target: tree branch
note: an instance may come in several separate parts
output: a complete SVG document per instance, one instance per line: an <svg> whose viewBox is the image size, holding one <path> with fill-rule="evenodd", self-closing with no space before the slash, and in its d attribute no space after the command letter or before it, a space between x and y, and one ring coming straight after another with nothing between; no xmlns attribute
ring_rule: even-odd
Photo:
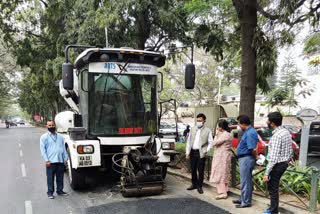
<svg viewBox="0 0 320 214"><path fill-rule="evenodd" d="M320 8L320 3L317 4L314 8L310 8L310 10L306 13L297 18L293 21L289 21L291 20L287 17L292 14L306 2L306 0L300 0L295 6L289 10L290 14L289 15L279 14L272 14L264 10L258 2L257 5L257 11L259 12L265 17L273 21L276 20L280 20L280 22L284 23L292 27L293 26L298 23L300 23L306 21L309 17L311 15L315 12ZM312 2L313 2L312 0L311 4L312 6ZM283 18L283 20L280 19Z"/></svg>
<svg viewBox="0 0 320 214"><path fill-rule="evenodd" d="M259 12L265 17L271 20L276 20L280 18L280 15L274 15L269 13L262 8L258 2L257 4L257 11Z"/></svg>
<svg viewBox="0 0 320 214"><path fill-rule="evenodd" d="M257 3L257 11L259 12L265 17L271 20L276 20L282 17L283 17L283 15L277 14L278 15L272 14L264 10L259 3L258 1ZM290 8L290 14L293 14L296 10L297 9L303 5L306 0L302 0L296 4L293 8Z"/></svg>
<svg viewBox="0 0 320 214"><path fill-rule="evenodd" d="M41 4L42 2L47 9L48 5L45 1L41 0L40 0Z"/></svg>

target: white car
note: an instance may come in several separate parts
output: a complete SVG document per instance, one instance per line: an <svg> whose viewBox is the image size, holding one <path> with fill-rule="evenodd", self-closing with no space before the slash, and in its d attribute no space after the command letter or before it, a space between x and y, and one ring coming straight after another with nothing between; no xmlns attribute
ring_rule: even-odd
<svg viewBox="0 0 320 214"><path fill-rule="evenodd" d="M159 134L165 138L171 138L175 139L177 136L177 134L175 126L171 124L164 122L160 122L159 133Z"/></svg>

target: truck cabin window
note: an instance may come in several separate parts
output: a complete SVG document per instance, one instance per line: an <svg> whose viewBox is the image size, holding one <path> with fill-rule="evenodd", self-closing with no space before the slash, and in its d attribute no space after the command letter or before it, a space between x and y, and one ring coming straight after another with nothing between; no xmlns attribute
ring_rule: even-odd
<svg viewBox="0 0 320 214"><path fill-rule="evenodd" d="M89 106L90 121L89 122L89 134L94 135L101 136L105 135L110 136L115 135L148 135L156 132L157 111L156 94L156 76L148 75L143 75L113 74L89 73L89 103L94 104Z"/></svg>

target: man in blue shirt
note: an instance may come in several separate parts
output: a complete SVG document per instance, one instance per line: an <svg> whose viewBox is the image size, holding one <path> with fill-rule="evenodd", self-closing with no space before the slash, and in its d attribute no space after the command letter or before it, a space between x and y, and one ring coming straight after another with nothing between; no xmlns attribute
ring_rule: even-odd
<svg viewBox="0 0 320 214"><path fill-rule="evenodd" d="M56 133L55 125L54 121L47 121L48 132L42 135L40 139L40 147L41 155L45 161L47 178L47 182L48 190L47 194L49 199L53 199L54 187L54 179L56 176L57 194L60 195L69 195L63 191L64 163L68 160L68 156L65 148L64 141L63 137Z"/></svg>
<svg viewBox="0 0 320 214"><path fill-rule="evenodd" d="M252 173L255 163L255 156L256 158L255 150L257 145L258 139L258 135L255 129L251 125L250 118L246 115L241 115L237 118L238 124L243 132L241 140L237 147L237 154L239 162L240 174L240 183L241 193L240 200L234 200L233 203L237 204L236 207L239 208L251 207L252 194L253 186L252 177Z"/></svg>

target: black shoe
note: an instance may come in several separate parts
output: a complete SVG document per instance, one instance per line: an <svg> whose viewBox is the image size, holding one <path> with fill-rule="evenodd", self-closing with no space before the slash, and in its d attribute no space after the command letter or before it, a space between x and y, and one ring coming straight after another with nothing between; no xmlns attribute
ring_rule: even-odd
<svg viewBox="0 0 320 214"><path fill-rule="evenodd" d="M48 199L54 199L54 196L53 195L49 195L48 193Z"/></svg>
<svg viewBox="0 0 320 214"><path fill-rule="evenodd" d="M237 204L241 204L241 201L239 200L232 200L232 203Z"/></svg>
<svg viewBox="0 0 320 214"><path fill-rule="evenodd" d="M61 196L65 196L69 195L69 194L63 191L59 192L57 192L57 195Z"/></svg>
<svg viewBox="0 0 320 214"><path fill-rule="evenodd" d="M234 207L239 208L244 208L251 207L251 205L244 205L238 204Z"/></svg>
<svg viewBox="0 0 320 214"><path fill-rule="evenodd" d="M202 187L198 187L197 189L199 193L199 194L203 194L204 193Z"/></svg>
<svg viewBox="0 0 320 214"><path fill-rule="evenodd" d="M198 188L192 185L186 189L189 190L193 190Z"/></svg>

